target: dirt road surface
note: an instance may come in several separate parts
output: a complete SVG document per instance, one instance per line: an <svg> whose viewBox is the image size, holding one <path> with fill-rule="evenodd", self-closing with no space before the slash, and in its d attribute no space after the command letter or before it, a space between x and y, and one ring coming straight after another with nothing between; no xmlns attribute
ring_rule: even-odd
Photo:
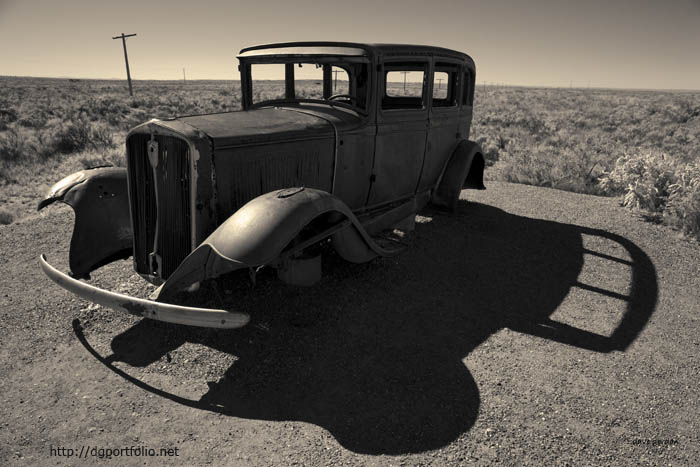
<svg viewBox="0 0 700 467"><path fill-rule="evenodd" d="M0 230L0 310L0 465L209 465L447 465L504 463L514 465L691 465L699 459L700 247L665 227L645 222L618 206L618 200L492 181L485 192L464 191L457 213L450 216L428 210L420 214L415 231L404 240L411 245L401 256L360 265L347 264L330 253L324 256L324 279L312 288L292 288L277 281L272 271L263 271L254 289L244 277L228 277L219 287L220 297L208 286L191 298L252 312L251 324L239 330L219 331L184 327L135 318L85 303L51 283L37 267L40 252L65 271L73 214L67 206L54 206ZM145 297L152 288L133 273L130 260L112 264L92 275L96 286Z"/></svg>

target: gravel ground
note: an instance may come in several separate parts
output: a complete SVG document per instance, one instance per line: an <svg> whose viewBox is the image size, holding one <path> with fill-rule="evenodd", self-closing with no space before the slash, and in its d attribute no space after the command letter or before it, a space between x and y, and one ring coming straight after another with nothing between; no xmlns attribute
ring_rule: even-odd
<svg viewBox="0 0 700 467"><path fill-rule="evenodd" d="M57 287L41 274L37 259L41 252L64 271L73 217L69 207L55 206L0 229L1 272L0 303L0 465L74 465L97 463L111 448L170 449L174 457L139 457L136 450L119 452L119 465L448 465L501 463L515 465L696 465L700 452L698 440L700 267L700 247L666 227L644 222L622 208L617 200L492 181L485 192L466 191L455 216L423 211L402 255L361 265L347 264L330 253L324 255L324 279L312 288L287 287L264 269L255 288L236 274L219 284L222 305L253 312L250 326L232 331L203 330L132 318L85 302ZM118 261L93 274L93 284L141 297L153 289L132 272L130 261ZM189 299L202 304L211 303L212 288L206 287Z"/></svg>

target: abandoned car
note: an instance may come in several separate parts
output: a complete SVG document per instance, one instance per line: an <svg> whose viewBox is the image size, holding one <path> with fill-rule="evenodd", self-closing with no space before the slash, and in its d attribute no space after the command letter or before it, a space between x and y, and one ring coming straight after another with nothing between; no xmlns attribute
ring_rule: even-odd
<svg viewBox="0 0 700 467"><path fill-rule="evenodd" d="M136 315L169 322L206 327L233 328L247 324L249 315L229 310L190 307L167 303L178 292L237 269L248 269L252 275L262 266L276 267L279 278L291 284L310 285L321 277L321 262L314 246L327 241L344 260L362 262L401 251L373 238L388 228L410 229L417 211L429 203L448 210L455 206L462 188L483 189L484 159L478 144L469 140L476 67L469 55L444 48L426 46L324 42L296 42L247 47L238 54L243 110L149 121L132 129L126 137L126 168L105 167L80 171L56 183L38 206L38 210L58 200L72 206L76 218L69 253L70 276L55 269L42 254L39 264L48 277L66 289L90 301ZM114 260L132 257L136 272L159 287L149 301L96 288L81 279L89 279L90 272Z"/></svg>

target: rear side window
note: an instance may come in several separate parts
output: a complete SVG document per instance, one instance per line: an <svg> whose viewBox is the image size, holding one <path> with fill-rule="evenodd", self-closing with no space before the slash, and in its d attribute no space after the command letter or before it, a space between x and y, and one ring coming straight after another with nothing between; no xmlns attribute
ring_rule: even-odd
<svg viewBox="0 0 700 467"><path fill-rule="evenodd" d="M459 88L457 86L459 74L459 68L455 65L436 63L433 78L433 107L450 107L458 105L458 92Z"/></svg>
<svg viewBox="0 0 700 467"><path fill-rule="evenodd" d="M427 63L419 62L406 62L404 63L393 63L385 65L384 83L385 83L382 101L382 109L424 109L424 91L426 86Z"/></svg>

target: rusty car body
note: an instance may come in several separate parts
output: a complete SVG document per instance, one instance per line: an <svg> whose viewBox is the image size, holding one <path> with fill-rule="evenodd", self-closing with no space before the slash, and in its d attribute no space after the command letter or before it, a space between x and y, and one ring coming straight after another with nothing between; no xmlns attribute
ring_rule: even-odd
<svg viewBox="0 0 700 467"><path fill-rule="evenodd" d="M320 242L330 242L339 256L354 263L397 254L401 249L377 242L373 236L388 228L410 229L417 211L430 202L447 210L453 209L463 188L483 189L484 159L478 144L469 140L475 81L475 64L466 53L426 46L324 42L298 42L256 46L243 49L238 56L243 110L149 121L131 130L126 137L126 168L96 168L75 173L58 182L38 205L40 209L58 200L73 206L76 217L69 258L70 276L53 268L42 254L40 264L46 274L61 286L88 300L137 315L182 324L212 327L238 327L247 323L250 316L235 311L187 307L166 303L178 291L238 269L276 268L282 281L306 286L320 279L320 256L310 253ZM138 299L94 287L84 281L91 271L114 260L132 256L136 272L159 287L151 300ZM278 71L278 81L269 81L271 68Z"/></svg>

